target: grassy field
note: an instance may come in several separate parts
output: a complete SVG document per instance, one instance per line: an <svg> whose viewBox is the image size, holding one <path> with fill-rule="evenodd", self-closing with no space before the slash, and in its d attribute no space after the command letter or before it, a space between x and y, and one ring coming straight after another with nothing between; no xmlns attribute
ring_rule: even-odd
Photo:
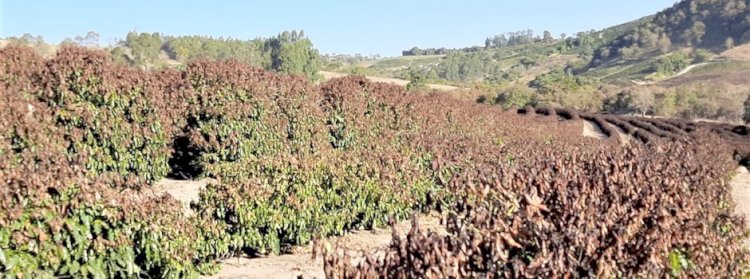
<svg viewBox="0 0 750 279"><path fill-rule="evenodd" d="M746 77L750 76L750 61L719 61L717 62L698 67L683 75L678 77L666 80L663 83L667 85L680 85L696 83L714 84L715 85L724 84L736 86L746 86L750 85L750 80Z"/></svg>
<svg viewBox="0 0 750 279"><path fill-rule="evenodd" d="M750 60L750 44L745 44L743 45L737 46L722 53L721 53L720 57L727 58L735 60Z"/></svg>
<svg viewBox="0 0 750 279"><path fill-rule="evenodd" d="M445 55L426 55L424 56L404 56L385 58L380 60L374 61L374 63L368 67L375 69L386 71L390 70L391 71L403 69L409 67L422 67L435 64L439 62Z"/></svg>

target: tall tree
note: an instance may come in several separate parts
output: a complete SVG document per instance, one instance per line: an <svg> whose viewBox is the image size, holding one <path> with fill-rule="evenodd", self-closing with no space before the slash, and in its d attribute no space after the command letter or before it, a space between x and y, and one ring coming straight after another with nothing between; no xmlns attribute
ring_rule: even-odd
<svg viewBox="0 0 750 279"><path fill-rule="evenodd" d="M100 36L97 32L93 31L88 31L85 36L80 36L80 35L75 37L75 43L82 46L89 47L97 47L99 46L99 42Z"/></svg>
<svg viewBox="0 0 750 279"><path fill-rule="evenodd" d="M153 67L158 60L163 43L160 33L137 33L131 30L126 37L125 45L130 48L132 56L132 62L136 66L142 67L147 70Z"/></svg>
<svg viewBox="0 0 750 279"><path fill-rule="evenodd" d="M318 71L320 67L320 59L318 51L314 48L311 41L307 38L294 38L290 32L286 31L276 37L269 39L266 43L266 47L271 59L271 68L277 71L286 73L303 75L310 79L316 79Z"/></svg>
<svg viewBox="0 0 750 279"><path fill-rule="evenodd" d="M631 104L632 108L642 115L645 115L653 110L653 106L655 102L655 97L653 91L649 88L645 88L637 87L630 92Z"/></svg>
<svg viewBox="0 0 750 279"><path fill-rule="evenodd" d="M691 32L693 36L692 39L695 43L697 45L698 45L702 42L703 38L706 33L706 25L702 22L700 21L696 21L690 29Z"/></svg>
<svg viewBox="0 0 750 279"><path fill-rule="evenodd" d="M734 48L735 42L734 44L734 39L731 37L727 37L725 41L725 45L726 49L729 49Z"/></svg>
<svg viewBox="0 0 750 279"><path fill-rule="evenodd" d="M672 45L671 41L669 37L665 35L661 35L656 44L658 49L663 54L667 54L670 50Z"/></svg>
<svg viewBox="0 0 750 279"><path fill-rule="evenodd" d="M550 32L545 30L543 34L543 39L542 39L544 43L548 44L554 42L554 39L551 33Z"/></svg>

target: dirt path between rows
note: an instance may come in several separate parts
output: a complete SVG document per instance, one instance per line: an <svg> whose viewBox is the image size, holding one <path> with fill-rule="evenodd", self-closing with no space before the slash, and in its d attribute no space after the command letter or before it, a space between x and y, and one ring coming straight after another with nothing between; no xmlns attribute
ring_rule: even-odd
<svg viewBox="0 0 750 279"><path fill-rule="evenodd" d="M603 140L607 138L607 137L603 132L601 128L598 125L591 121L586 120L582 120L583 122L583 136L585 137L589 137L598 139Z"/></svg>
<svg viewBox="0 0 750 279"><path fill-rule="evenodd" d="M183 207L183 211L187 214L192 214L190 207L190 202L199 200L199 193L206 185L214 180L206 178L201 180L185 180L163 179L154 185L154 191L161 193L165 193L170 195L177 200L180 201Z"/></svg>
<svg viewBox="0 0 750 279"><path fill-rule="evenodd" d="M582 134L585 137L590 137L600 139L602 140L607 139L607 136L597 124L591 121L585 120L580 120L584 123ZM632 139L632 136L626 133L619 127L615 125L610 124L618 133L619 138L622 146L629 144Z"/></svg>

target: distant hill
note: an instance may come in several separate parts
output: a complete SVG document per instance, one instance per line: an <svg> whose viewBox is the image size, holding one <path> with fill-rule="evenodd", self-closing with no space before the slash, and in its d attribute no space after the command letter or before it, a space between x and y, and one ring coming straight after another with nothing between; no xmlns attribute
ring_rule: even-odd
<svg viewBox="0 0 750 279"><path fill-rule="evenodd" d="M611 60L623 59L664 54L677 49L688 47L709 49L715 51L720 51L750 41L750 9L747 0L684 0L640 22L638 26L611 40L604 46L597 50L592 60L593 65L599 65Z"/></svg>
<svg viewBox="0 0 750 279"><path fill-rule="evenodd" d="M497 104L507 107L564 107L590 111L605 111L613 113L641 113L675 117L720 119L726 121L738 121L750 112L747 108L750 82L746 77L750 72L750 11L747 0L682 0L656 14L600 30L593 30L555 37L546 31L541 35L529 30L505 33L488 37L483 46L472 46L454 49L438 48L413 48L403 51L403 58L445 55L439 58L403 61L393 60L372 65L394 65L390 68L371 66L364 68L373 74L401 75L405 80L415 76L435 83L449 83L468 88L477 88L487 93L477 101Z"/></svg>
<svg viewBox="0 0 750 279"><path fill-rule="evenodd" d="M405 79L421 78L436 83L445 83L465 87L480 84L491 86L526 83L545 73L571 66L578 68L586 67L597 49L607 45L612 41L631 32L640 26L654 19L652 15L600 30L583 31L575 34L554 36L549 32L536 33L532 30L522 30L494 35L487 37L483 46L477 45L451 49L442 47L432 48L422 48L414 47L402 51L403 56L368 60L358 56L323 56L325 70L346 73L364 74L374 76Z"/></svg>
<svg viewBox="0 0 750 279"><path fill-rule="evenodd" d="M441 59L403 60L392 59L381 63L373 63L359 70L371 74L408 79L415 75L424 76L433 81L453 84L500 83L511 84L561 68L575 75L583 75L609 83L621 85L630 84L632 80L660 80L679 72L692 64L697 64L735 46L750 42L750 8L747 0L682 0L656 14L600 30L585 31L569 35L554 36L546 31L542 34L536 34L531 30L523 30L495 35L486 38L484 46L473 46L451 49L437 47L420 49L415 47L402 51L404 57L416 57L444 55ZM580 59L568 59L565 65L549 62L550 58L557 55L576 56ZM420 60L427 63L413 63ZM343 66L344 71L352 70Z"/></svg>

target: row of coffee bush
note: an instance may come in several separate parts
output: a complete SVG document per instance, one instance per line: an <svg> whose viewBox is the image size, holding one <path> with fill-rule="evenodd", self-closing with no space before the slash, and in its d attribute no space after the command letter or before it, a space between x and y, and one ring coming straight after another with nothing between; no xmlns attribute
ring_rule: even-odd
<svg viewBox="0 0 750 279"><path fill-rule="evenodd" d="M583 256L576 262L564 262L547 268L563 274L575 267L589 273L602 249L623 236L611 224L665 219L668 234L680 230L692 238L697 229L684 222L719 224L728 238L705 237L703 243L727 248L720 270L728 263L744 264L738 240L745 226L733 217L721 183L733 161L719 146L709 164L695 165L700 149L716 142L690 139L674 142L652 141L650 146L621 150L613 144L580 138L581 124L528 119L493 107L459 101L437 93L409 93L400 87L370 82L360 76L337 79L315 86L298 77L275 74L232 61L196 61L182 69L146 72L115 64L106 53L76 48L62 48L54 58L46 60L23 48L10 47L0 50L0 156L0 196L5 201L0 207L0 270L8 277L70 276L79 277L135 277L186 278L217 271L216 260L240 253L282 253L289 245L304 244L313 239L386 224L389 218L403 219L416 211L440 210L455 213L457 226L452 232L460 236L479 210L490 209L492 224L505 224L516 231L501 236L518 242L513 269L494 269L499 275L522 271L521 263L543 252L540 242L556 253L565 245ZM634 255L639 246L615 255L606 254L608 266L615 260L648 256L658 260L676 258L695 267L706 266L717 253L697 254L698 243L661 240L651 232L629 234L623 242L658 241L657 249ZM152 184L168 175L189 177L208 176L217 180L201 192L188 217L171 197L153 193ZM580 227L595 220L603 221L609 235L598 228ZM674 162L641 156L653 150ZM533 227L527 217L546 221L544 228ZM648 274L661 274L656 267L644 267ZM399 262L390 260L379 267L384 270ZM527 213L530 203L544 211ZM630 204L639 210L629 211L619 203ZM604 239L589 245L597 232ZM573 254L555 254L558 261ZM657 168L669 166L662 177ZM682 216L671 220L664 212ZM610 220L615 215L631 220ZM605 163L622 159L622 165ZM670 195L656 193L664 187ZM672 189L687 183L686 189Z"/></svg>

